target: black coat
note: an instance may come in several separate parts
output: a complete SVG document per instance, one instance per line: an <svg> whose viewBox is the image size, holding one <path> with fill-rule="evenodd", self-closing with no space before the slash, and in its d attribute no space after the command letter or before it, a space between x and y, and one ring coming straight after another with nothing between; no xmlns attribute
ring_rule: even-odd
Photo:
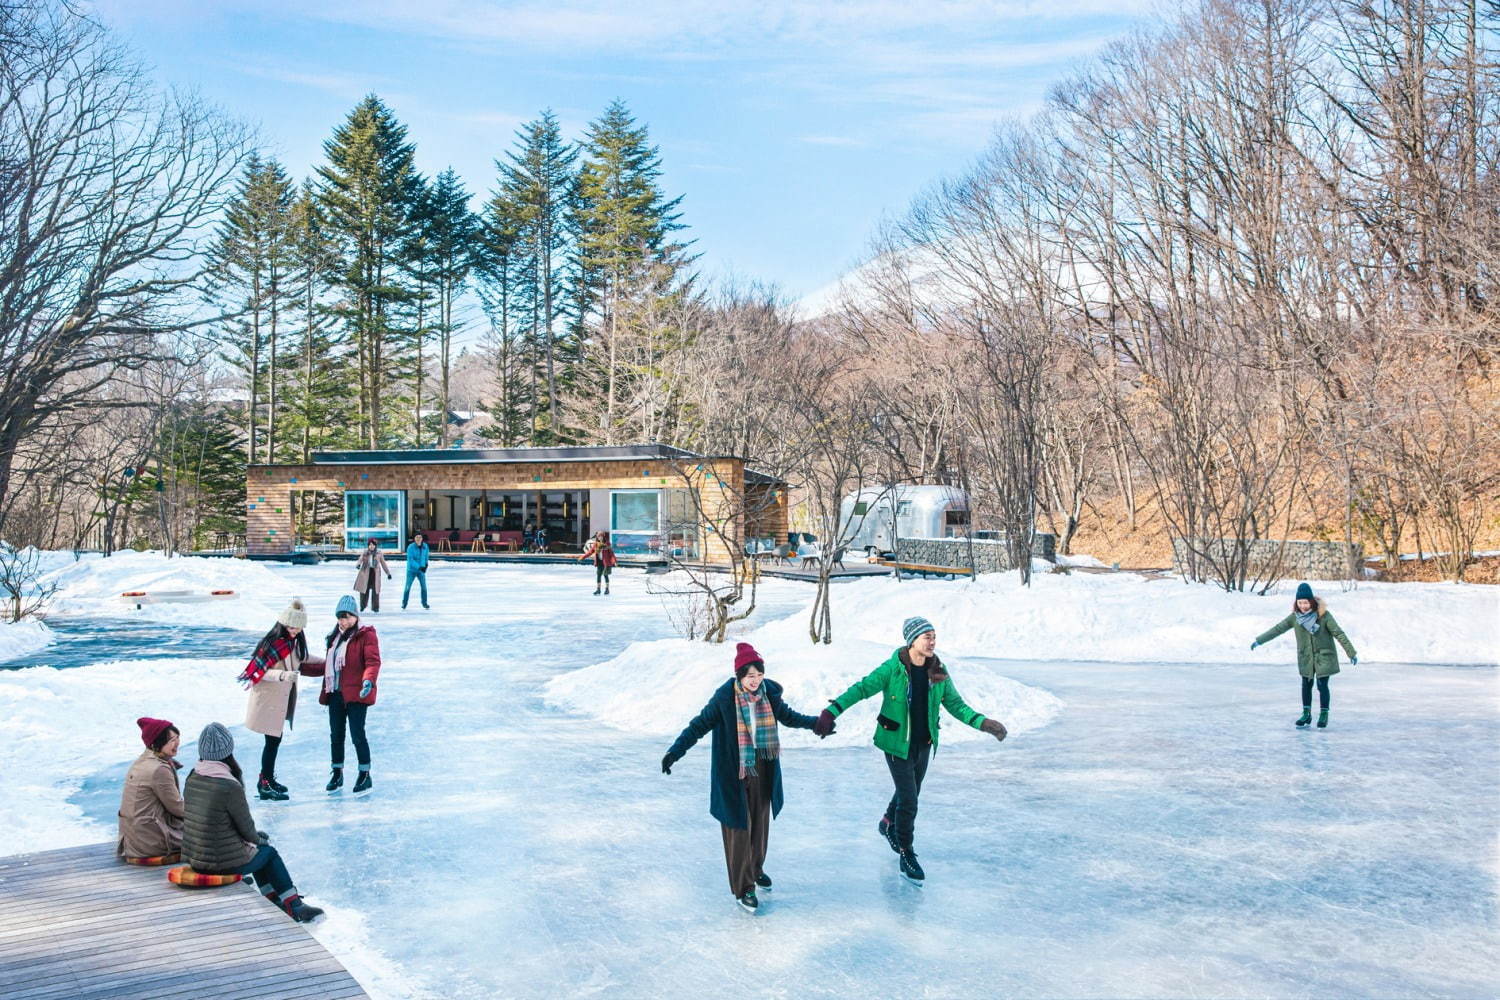
<svg viewBox="0 0 1500 1000"><path fill-rule="evenodd" d="M739 755L734 683L732 678L718 689L701 712L682 732L668 752L675 758L680 758L705 735L712 732L712 749L710 811L712 816L729 828L748 829L748 803L743 784L739 778ZM790 728L813 729L815 717L795 713L782 699L782 686L766 678L762 684L778 723ZM772 815L777 815L783 806L783 792L779 760L761 761L756 767L770 767L772 779Z"/></svg>
<svg viewBox="0 0 1500 1000"><path fill-rule="evenodd" d="M243 787L234 780L206 777L193 770L184 784L185 816L181 854L190 866L201 873L229 873L246 864L256 854L259 835L250 813Z"/></svg>

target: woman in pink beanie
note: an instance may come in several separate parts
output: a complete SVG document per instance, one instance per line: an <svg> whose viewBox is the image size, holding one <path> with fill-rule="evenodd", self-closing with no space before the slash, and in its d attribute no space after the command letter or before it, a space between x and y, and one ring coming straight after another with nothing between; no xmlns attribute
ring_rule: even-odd
<svg viewBox="0 0 1500 1000"><path fill-rule="evenodd" d="M671 774L671 768L701 737L712 732L710 813L721 822L725 859L731 891L743 909L753 913L759 908L757 889L769 891L773 883L763 870L771 820L783 808L778 722L792 728L813 729L815 718L792 711L782 700L782 685L765 678L763 660L750 644L742 642L735 648L734 675L717 690L699 715L685 729L662 759L662 773Z"/></svg>

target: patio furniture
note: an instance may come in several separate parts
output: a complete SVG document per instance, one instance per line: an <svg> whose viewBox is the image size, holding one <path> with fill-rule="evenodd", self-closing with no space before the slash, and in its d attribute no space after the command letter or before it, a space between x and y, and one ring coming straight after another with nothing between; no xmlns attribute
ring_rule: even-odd
<svg viewBox="0 0 1500 1000"><path fill-rule="evenodd" d="M790 544L784 543L775 547L770 554L770 558L776 563L780 565L787 565L791 556L795 554L794 548Z"/></svg>
<svg viewBox="0 0 1500 1000"><path fill-rule="evenodd" d="M815 542L803 542L797 552L802 569L811 569L816 565L822 554L820 546Z"/></svg>

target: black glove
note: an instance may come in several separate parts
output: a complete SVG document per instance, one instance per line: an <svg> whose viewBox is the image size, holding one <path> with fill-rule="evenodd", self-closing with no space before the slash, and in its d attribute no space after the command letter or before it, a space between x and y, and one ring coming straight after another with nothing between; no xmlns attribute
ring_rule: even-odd
<svg viewBox="0 0 1500 1000"><path fill-rule="evenodd" d="M1003 741L1007 735L1007 729L998 721L987 717L981 724L980 730L995 737L999 741Z"/></svg>
<svg viewBox="0 0 1500 1000"><path fill-rule="evenodd" d="M823 709L813 727L813 732L821 738L825 738L829 735L833 733L835 726L835 717L829 709Z"/></svg>
<svg viewBox="0 0 1500 1000"><path fill-rule="evenodd" d="M663 774L670 775L672 765L679 759L669 752L662 757L661 768Z"/></svg>

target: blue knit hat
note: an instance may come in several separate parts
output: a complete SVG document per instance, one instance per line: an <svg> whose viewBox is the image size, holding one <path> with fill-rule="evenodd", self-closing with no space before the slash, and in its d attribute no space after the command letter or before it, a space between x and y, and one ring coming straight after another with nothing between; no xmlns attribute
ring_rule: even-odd
<svg viewBox="0 0 1500 1000"><path fill-rule="evenodd" d="M1295 600L1314 600L1314 594L1309 584L1304 581L1298 585L1295 595Z"/></svg>
<svg viewBox="0 0 1500 1000"><path fill-rule="evenodd" d="M335 611L336 616L346 612L357 616L359 612L357 600L351 595L346 594L341 597L337 604Z"/></svg>
<svg viewBox="0 0 1500 1000"><path fill-rule="evenodd" d="M931 623L923 617L910 617L903 623L903 635L906 645L910 646L919 636L929 631L936 631Z"/></svg>
<svg viewBox="0 0 1500 1000"><path fill-rule="evenodd" d="M228 729L218 722L211 722L203 728L198 739L198 756L200 760L221 761L233 755L234 743L233 738Z"/></svg>

